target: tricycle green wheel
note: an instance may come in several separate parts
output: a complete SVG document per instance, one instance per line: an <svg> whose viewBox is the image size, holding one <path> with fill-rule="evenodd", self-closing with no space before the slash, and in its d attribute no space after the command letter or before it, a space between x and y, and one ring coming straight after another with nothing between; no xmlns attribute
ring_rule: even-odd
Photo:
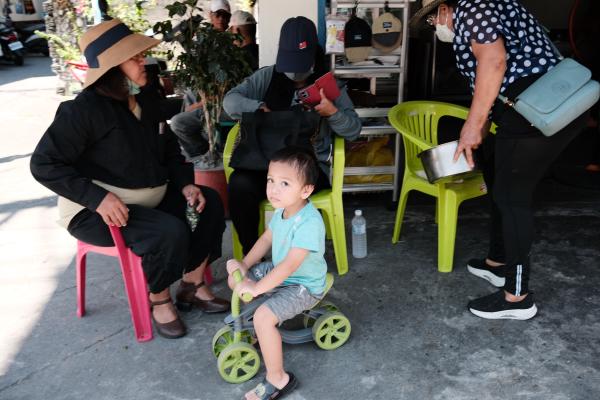
<svg viewBox="0 0 600 400"><path fill-rule="evenodd" d="M260 358L256 349L251 344L241 342L234 343L224 348L218 356L218 369L219 373L224 380L229 383L241 383L247 381L256 375L260 366Z"/></svg>
<svg viewBox="0 0 600 400"><path fill-rule="evenodd" d="M317 319L312 329L312 335L315 342L319 347L325 350L332 350L336 349L345 343L349 338L351 331L351 326L350 322L346 316L339 312L328 312Z"/></svg>
<svg viewBox="0 0 600 400"><path fill-rule="evenodd" d="M219 330L213 337L212 342L212 350L215 357L218 357L222 350L229 345L234 343L234 334L233 330L230 326L226 325ZM252 345L253 338L250 332L246 331L242 331L241 336L241 341Z"/></svg>
<svg viewBox="0 0 600 400"><path fill-rule="evenodd" d="M334 312L339 311L339 309L334 303L327 301L321 301L312 309L323 309L329 312ZM315 320L317 319L312 317L307 314L304 314L304 321L303 319L304 328L308 328L314 326Z"/></svg>

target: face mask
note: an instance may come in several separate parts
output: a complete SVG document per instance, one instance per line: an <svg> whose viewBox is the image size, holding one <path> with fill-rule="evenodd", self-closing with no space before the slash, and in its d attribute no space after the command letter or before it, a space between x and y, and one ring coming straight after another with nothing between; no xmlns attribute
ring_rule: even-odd
<svg viewBox="0 0 600 400"><path fill-rule="evenodd" d="M140 86L128 78L126 78L128 86L128 90L130 95L136 95L140 93Z"/></svg>
<svg viewBox="0 0 600 400"><path fill-rule="evenodd" d="M312 74L313 72L312 67L308 72L298 73L284 73L287 78L293 81L298 82L304 81L309 78Z"/></svg>
<svg viewBox="0 0 600 400"><path fill-rule="evenodd" d="M447 21L447 13L446 15L446 19L445 24L441 24L437 23L435 29L435 33L437 37L440 41L448 43L452 43L454 39L455 35L455 33L446 25ZM439 8L438 10L438 22L439 20Z"/></svg>

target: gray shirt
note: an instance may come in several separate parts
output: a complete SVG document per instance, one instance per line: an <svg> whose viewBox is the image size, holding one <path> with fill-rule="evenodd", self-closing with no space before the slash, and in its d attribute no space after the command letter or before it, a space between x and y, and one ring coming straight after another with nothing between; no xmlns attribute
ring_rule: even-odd
<svg viewBox="0 0 600 400"><path fill-rule="evenodd" d="M348 140L355 140L359 136L362 125L345 88L337 82L341 93L339 97L332 102L339 109L335 114L322 119L318 136L314 143L315 151L318 160L323 163L330 161L332 145L332 132ZM226 94L223 104L225 110L233 119L240 120L243 112L254 112L262 105L273 75L274 66L268 66L258 70ZM298 103L295 95L291 105Z"/></svg>

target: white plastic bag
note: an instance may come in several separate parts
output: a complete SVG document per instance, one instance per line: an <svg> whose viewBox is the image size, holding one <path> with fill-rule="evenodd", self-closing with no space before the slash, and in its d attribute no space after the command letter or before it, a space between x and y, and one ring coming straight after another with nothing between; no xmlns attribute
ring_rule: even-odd
<svg viewBox="0 0 600 400"><path fill-rule="evenodd" d="M344 30L347 19L343 16L329 15L326 20L326 30L327 34L326 41L326 48L325 50L327 54L344 54Z"/></svg>

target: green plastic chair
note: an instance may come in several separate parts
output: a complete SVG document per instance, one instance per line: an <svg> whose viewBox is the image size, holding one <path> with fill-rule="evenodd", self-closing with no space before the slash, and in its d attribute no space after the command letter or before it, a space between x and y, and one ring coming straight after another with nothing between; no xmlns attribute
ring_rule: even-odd
<svg viewBox="0 0 600 400"><path fill-rule="evenodd" d="M333 161L333 171L331 183L332 188L322 190L310 197L313 205L323 213L326 229L327 239L332 239L338 273L342 275L348 272L348 264L342 195L343 175L345 164L345 151L343 138L336 136L334 140ZM227 182L233 170L229 165L231 157L239 132L240 127L237 123L229 132L223 154L223 162ZM232 225L232 232L233 254L236 259L243 259L243 251L235 228ZM264 231L265 212L274 210L266 199L260 204L259 235Z"/></svg>
<svg viewBox="0 0 600 400"><path fill-rule="evenodd" d="M450 179L442 180L432 184L427 181L423 166L418 156L421 151L429 149L438 144L437 129L440 118L447 116L466 119L469 111L467 108L451 104L431 101L410 101L396 105L389 110L388 117L391 124L403 137L405 153L405 168L402 185L396 216L392 240L394 244L398 242L408 195L410 191L416 190L437 198L435 219L438 224L438 271L443 272L451 272L453 267L454 248L459 204L465 200L481 196L487 193L486 187L481 173L474 174L456 181ZM495 125L490 131L495 132Z"/></svg>

